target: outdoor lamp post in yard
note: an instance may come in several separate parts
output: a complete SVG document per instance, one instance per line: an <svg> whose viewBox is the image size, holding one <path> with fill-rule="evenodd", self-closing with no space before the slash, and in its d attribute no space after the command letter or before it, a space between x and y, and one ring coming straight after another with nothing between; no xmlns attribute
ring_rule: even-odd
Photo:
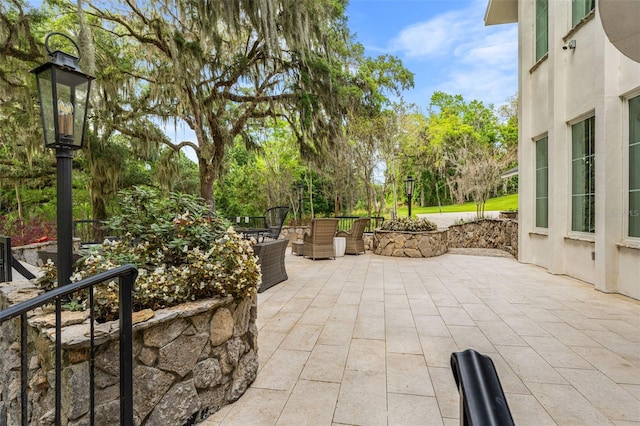
<svg viewBox="0 0 640 426"><path fill-rule="evenodd" d="M77 44L65 34L54 32L47 35L44 43L50 58L48 62L32 70L36 76L45 146L56 150L57 166L57 259L58 287L70 283L72 263L72 169L73 150L82 149L91 81L95 78L82 72L78 64L80 52ZM59 50L51 51L48 42L53 34L68 39L78 52L78 58Z"/></svg>
<svg viewBox="0 0 640 426"><path fill-rule="evenodd" d="M411 215L411 207L412 197L414 186L415 179L414 181L414 179L410 174L405 181L405 192L407 197L408 209L408 216L410 219Z"/></svg>
<svg viewBox="0 0 640 426"><path fill-rule="evenodd" d="M304 185L303 187L302 183L298 183L296 186L298 194L299 208L299 225L302 225L302 201L303 191Z"/></svg>

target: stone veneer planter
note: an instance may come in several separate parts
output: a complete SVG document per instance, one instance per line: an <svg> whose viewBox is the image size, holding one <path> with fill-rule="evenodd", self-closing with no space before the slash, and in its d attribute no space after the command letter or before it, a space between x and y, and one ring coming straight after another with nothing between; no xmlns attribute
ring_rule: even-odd
<svg viewBox="0 0 640 426"><path fill-rule="evenodd" d="M380 255L399 257L410 257L414 258L438 256L447 252L448 248L447 230L420 232L410 232L388 231L377 229L374 234L373 239L373 253Z"/></svg>
<svg viewBox="0 0 640 426"><path fill-rule="evenodd" d="M255 297L236 303L230 297L202 300L156 311L146 310L134 314L133 350L134 417L136 425L176 425L191 424L211 414L240 397L256 377L258 367L256 318L257 310ZM89 392L88 388L89 362L88 315L84 312L64 312L63 345L63 425L88 425ZM53 410L55 314L42 312L29 317L29 381L31 390L29 397L31 418L29 424L48 425L53 423ZM96 344L96 425L119 424L119 362L118 321L96 325ZM13 321L0 326L0 372L3 384L0 397L0 424L18 424L20 391L19 364L19 325ZM38 291L29 283L8 283L0 287L0 308L32 297Z"/></svg>
<svg viewBox="0 0 640 426"><path fill-rule="evenodd" d="M415 257L413 258L438 256L447 252L449 248L470 248L499 249L507 252L518 258L518 220L504 219L483 219L451 226L444 230L428 232L405 232L376 230L373 236L373 252L380 255L400 257Z"/></svg>
<svg viewBox="0 0 640 426"><path fill-rule="evenodd" d="M518 258L518 221L509 219L484 219L456 225L449 226L448 244L450 248L477 248L500 249L505 251Z"/></svg>

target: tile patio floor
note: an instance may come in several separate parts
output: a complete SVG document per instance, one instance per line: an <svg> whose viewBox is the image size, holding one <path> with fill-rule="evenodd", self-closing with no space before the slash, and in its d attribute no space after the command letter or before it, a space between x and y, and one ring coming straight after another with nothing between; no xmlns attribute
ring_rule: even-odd
<svg viewBox="0 0 640 426"><path fill-rule="evenodd" d="M621 296L600 293L581 281L549 274L543 269L519 263L512 258L451 254L429 259L390 258L371 254L313 261L288 254L285 262L290 279L258 295L258 313L260 369L256 380L241 399L204 420L203 425L459 425L459 399L449 364L451 352L472 348L491 357L495 363L516 425L640 425L640 302Z"/></svg>

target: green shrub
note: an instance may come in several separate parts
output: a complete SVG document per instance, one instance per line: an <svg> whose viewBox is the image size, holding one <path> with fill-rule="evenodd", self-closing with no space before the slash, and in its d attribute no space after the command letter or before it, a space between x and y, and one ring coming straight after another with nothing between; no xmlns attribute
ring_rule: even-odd
<svg viewBox="0 0 640 426"><path fill-rule="evenodd" d="M381 227L382 230L405 232L414 232L433 231L437 230L437 225L425 218L420 218L416 219L407 217L405 218L401 218L385 221L383 223Z"/></svg>
<svg viewBox="0 0 640 426"><path fill-rule="evenodd" d="M174 193L164 198L154 189L135 188L122 194L122 214L112 217L107 226L122 232L122 237L114 241L106 241L79 260L71 279L74 282L127 263L136 265L139 273L134 290L134 310L166 308L185 302L216 296L231 296L238 300L255 294L260 278L260 271L253 253L252 242L241 238L226 221L211 214L204 201L194 196ZM98 316L102 319L113 319L117 317L118 299L118 284L113 282L95 288L95 297ZM45 268L45 276L38 281L42 288L49 289L56 286L55 268L49 263ZM86 300L78 300L78 304L84 304Z"/></svg>

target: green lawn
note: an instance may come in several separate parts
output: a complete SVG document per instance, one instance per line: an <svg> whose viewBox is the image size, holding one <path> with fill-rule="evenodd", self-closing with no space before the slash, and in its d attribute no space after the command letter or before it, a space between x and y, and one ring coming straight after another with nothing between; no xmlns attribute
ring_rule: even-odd
<svg viewBox="0 0 640 426"><path fill-rule="evenodd" d="M476 208L475 203L469 201L468 203L452 205L442 206L441 209L437 206L425 207L412 206L412 215L420 214L446 212L475 212ZM509 195L490 199L486 202L485 211L494 211L517 210L518 206L518 195L516 194ZM407 212L406 206L399 208L398 216L406 216Z"/></svg>

